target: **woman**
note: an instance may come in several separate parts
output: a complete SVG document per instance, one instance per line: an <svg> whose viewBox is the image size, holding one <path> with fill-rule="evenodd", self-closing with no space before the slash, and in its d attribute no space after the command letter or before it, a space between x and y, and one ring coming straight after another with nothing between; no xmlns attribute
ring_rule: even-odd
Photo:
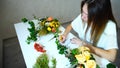
<svg viewBox="0 0 120 68"><path fill-rule="evenodd" d="M80 46L83 45L89 48L90 48L91 52L99 56L100 57L104 58L112 62L115 60L118 47L117 43L116 26L116 22L113 16L111 6L110 0L83 0L81 3L81 14L69 25L68 25L66 29L62 35L62 40L59 41L63 42L65 41L67 36L71 29L72 29L78 33L79 37L80 38L75 38L71 39L71 42L74 44L76 44Z"/></svg>

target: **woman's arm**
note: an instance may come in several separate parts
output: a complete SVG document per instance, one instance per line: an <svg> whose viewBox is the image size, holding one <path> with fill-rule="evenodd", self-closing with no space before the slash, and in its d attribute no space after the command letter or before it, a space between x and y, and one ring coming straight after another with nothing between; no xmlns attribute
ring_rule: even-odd
<svg viewBox="0 0 120 68"><path fill-rule="evenodd" d="M115 58L116 58L117 50L118 49L114 49L104 50L100 48L90 45L84 45L87 46L89 49L90 47L91 52L99 56L107 59L112 62L114 62Z"/></svg>
<svg viewBox="0 0 120 68"><path fill-rule="evenodd" d="M64 42L68 34L71 30L72 28L71 24L69 24L66 28L64 32L60 37L60 42Z"/></svg>
<svg viewBox="0 0 120 68"><path fill-rule="evenodd" d="M65 30L63 34L65 36L67 36L69 32L70 32L72 28L71 24L69 24Z"/></svg>

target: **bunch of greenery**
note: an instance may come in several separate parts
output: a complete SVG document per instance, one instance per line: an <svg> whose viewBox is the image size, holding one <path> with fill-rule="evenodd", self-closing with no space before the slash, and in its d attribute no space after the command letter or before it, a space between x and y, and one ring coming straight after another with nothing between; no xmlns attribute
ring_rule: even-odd
<svg viewBox="0 0 120 68"><path fill-rule="evenodd" d="M22 18L22 22L27 23L30 25L30 29L29 27L28 30L30 33L30 34L27 39L27 43L30 44L31 41L36 41L37 39L37 34L39 30L36 30L35 25L33 21L29 21L28 19L24 18Z"/></svg>
<svg viewBox="0 0 120 68"><path fill-rule="evenodd" d="M49 68L49 64L48 66L49 61L48 57L46 53L43 54L38 57L36 62L34 66L32 67L35 68Z"/></svg>

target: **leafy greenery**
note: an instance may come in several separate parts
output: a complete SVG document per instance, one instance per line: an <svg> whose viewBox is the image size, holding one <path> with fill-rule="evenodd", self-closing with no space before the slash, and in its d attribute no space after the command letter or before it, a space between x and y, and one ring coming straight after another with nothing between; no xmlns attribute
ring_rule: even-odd
<svg viewBox="0 0 120 68"><path fill-rule="evenodd" d="M65 54L67 47L65 47L65 46L60 44L59 39L58 41L57 37L55 42L57 45L57 49L59 50L59 54Z"/></svg>
<svg viewBox="0 0 120 68"><path fill-rule="evenodd" d="M32 67L35 68L49 68L48 64L49 62L49 61L48 57L46 53L43 54L38 57L36 62L34 66Z"/></svg>
<svg viewBox="0 0 120 68"><path fill-rule="evenodd" d="M25 22L24 23L28 21L28 20L29 19L25 18L20 19L23 21L21 22Z"/></svg>
<svg viewBox="0 0 120 68"><path fill-rule="evenodd" d="M27 42L29 45L31 41L36 41L37 39L37 34L38 32L35 28L34 22L32 21L30 21L28 22L31 27L32 28L28 28L29 32L30 32L30 36L28 36L27 41Z"/></svg>
<svg viewBox="0 0 120 68"><path fill-rule="evenodd" d="M53 67L51 68L56 68L56 64L57 62L55 58L52 58Z"/></svg>
<svg viewBox="0 0 120 68"><path fill-rule="evenodd" d="M108 65L107 63L107 68L116 68L116 66L114 64L110 63Z"/></svg>
<svg viewBox="0 0 120 68"><path fill-rule="evenodd" d="M75 57L71 52L70 55L68 57L69 61L70 59L70 64L74 65L74 64L78 63L77 59Z"/></svg>
<svg viewBox="0 0 120 68"><path fill-rule="evenodd" d="M100 68L100 67L97 63L96 68Z"/></svg>
<svg viewBox="0 0 120 68"><path fill-rule="evenodd" d="M30 24L30 28L28 28L28 30L30 33L30 34L27 39L27 43L30 44L31 41L36 41L37 40L37 36L38 30L35 29L35 25L33 21L28 21L28 19L24 18L20 19L24 22L28 22L29 26Z"/></svg>
<svg viewBox="0 0 120 68"><path fill-rule="evenodd" d="M74 55L75 55L79 54L79 50L80 49L76 48L72 50L71 49L71 53Z"/></svg>

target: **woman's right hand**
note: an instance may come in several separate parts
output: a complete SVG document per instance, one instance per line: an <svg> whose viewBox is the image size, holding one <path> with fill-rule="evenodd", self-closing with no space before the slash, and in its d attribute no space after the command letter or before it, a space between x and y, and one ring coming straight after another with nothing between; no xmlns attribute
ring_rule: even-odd
<svg viewBox="0 0 120 68"><path fill-rule="evenodd" d="M62 43L64 43L66 39L66 36L64 35L60 35L59 37L59 41Z"/></svg>

